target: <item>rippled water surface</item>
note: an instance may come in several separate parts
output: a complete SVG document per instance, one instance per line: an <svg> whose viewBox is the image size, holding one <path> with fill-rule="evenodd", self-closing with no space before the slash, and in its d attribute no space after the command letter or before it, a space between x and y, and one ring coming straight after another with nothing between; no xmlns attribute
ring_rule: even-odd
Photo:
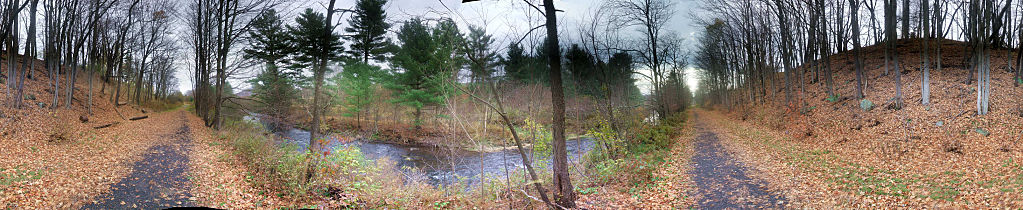
<svg viewBox="0 0 1023 210"><path fill-rule="evenodd" d="M479 152L456 149L436 147L416 146L384 143L362 140L358 140L345 143L336 143L328 145L329 150L339 147L358 147L367 159L375 161L385 158L395 162L397 169L406 172L413 170L423 173L426 177L428 182L433 185L448 185L463 180L472 183L479 181L480 174L501 179L508 173L513 174L519 170L524 170L520 154L514 149L490 152ZM590 139L581 138L566 141L567 149L570 161L578 160L595 145ZM276 132L279 136L284 137L288 143L297 145L300 152L307 149L310 132L299 129L292 129L282 132ZM550 165L550 160L542 160L544 164L539 165ZM332 142L340 142L334 137L330 137ZM536 170L545 170L538 167Z"/></svg>

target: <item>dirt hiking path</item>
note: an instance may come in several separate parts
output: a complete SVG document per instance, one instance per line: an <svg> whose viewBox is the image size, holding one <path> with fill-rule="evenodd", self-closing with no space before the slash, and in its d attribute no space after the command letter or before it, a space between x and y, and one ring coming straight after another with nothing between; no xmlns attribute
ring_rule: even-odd
<svg viewBox="0 0 1023 210"><path fill-rule="evenodd" d="M97 197L95 202L85 205L82 209L160 209L179 206L192 206L190 199L190 181L186 174L189 168L189 153L191 149L191 137L189 128L186 124L186 111L179 111L181 116L177 122L161 122L181 124L174 133L160 135L164 140L147 150L142 159L133 164L131 174L111 186L111 191ZM158 123L156 122L141 122L145 123Z"/></svg>
<svg viewBox="0 0 1023 210"><path fill-rule="evenodd" d="M735 159L721 144L717 134L707 127L707 123L696 114L693 114L692 120L694 124L696 137L694 144L694 153L691 159L692 169L690 173L696 188L695 196L697 200L696 207L703 209L738 209L761 208L783 208L787 201L781 194L767 191L765 181L752 178L747 175L747 168L745 164Z"/></svg>

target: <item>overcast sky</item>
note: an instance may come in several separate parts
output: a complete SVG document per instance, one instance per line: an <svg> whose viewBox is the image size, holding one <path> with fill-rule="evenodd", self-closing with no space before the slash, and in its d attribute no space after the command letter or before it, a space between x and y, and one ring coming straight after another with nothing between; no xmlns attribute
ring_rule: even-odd
<svg viewBox="0 0 1023 210"><path fill-rule="evenodd" d="M492 34L496 41L493 47L504 53L509 43L517 41L532 28L542 23L542 19L536 11L520 0L483 0L476 2L462 4L460 0L390 0L386 7L389 22L393 23L392 31L397 29L403 21L418 16L428 19L435 19L441 17L451 17L463 31L467 31L468 25L485 26L488 34ZM577 25L584 21L604 0L554 0L556 7L565 11L558 14L562 45L567 45L578 39L575 33L578 29ZM674 0L677 13L668 24L667 29L678 33L690 47L702 28L694 24L690 17L692 13L698 12L699 0ZM323 12L329 0L302 0L279 8L286 13L286 23L291 24L297 12L309 8ZM185 92L192 89L189 73L192 68L187 64L181 64L177 73L181 91ZM355 4L355 0L338 0L336 8L352 8ZM243 84L244 79L234 79L229 82L239 89L249 88L249 84ZM649 88L649 81L641 80L637 83L644 91ZM538 38L546 32L541 29L533 32ZM347 26L348 15L341 18L343 27ZM634 32L636 29L624 29ZM695 80L690 79L691 86ZM255 74L255 70L250 73Z"/></svg>

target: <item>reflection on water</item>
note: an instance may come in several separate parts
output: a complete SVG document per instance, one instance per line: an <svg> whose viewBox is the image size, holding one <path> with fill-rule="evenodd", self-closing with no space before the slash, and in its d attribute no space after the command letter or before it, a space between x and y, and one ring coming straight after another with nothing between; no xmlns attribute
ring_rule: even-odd
<svg viewBox="0 0 1023 210"><path fill-rule="evenodd" d="M491 177L503 177L507 175L506 170L514 175L519 170L524 170L520 156L517 151L513 149L491 152L479 152L448 148L402 145L358 140L345 143L341 143L334 134L330 136L332 144L328 145L326 149L333 149L339 147L358 147L367 159L375 161L385 158L395 162L396 168L405 172L413 169L424 174L431 185L448 185L463 179L471 183L479 181L481 173ZM574 161L579 159L595 145L590 139L574 139L566 141L569 161ZM291 129L284 132L276 132L280 136L285 138L287 142L298 146L299 151L305 151L309 142L310 132L299 129ZM546 166L550 165L551 160L542 160ZM253 120L252 116L245 119ZM544 170L540 167L535 170Z"/></svg>

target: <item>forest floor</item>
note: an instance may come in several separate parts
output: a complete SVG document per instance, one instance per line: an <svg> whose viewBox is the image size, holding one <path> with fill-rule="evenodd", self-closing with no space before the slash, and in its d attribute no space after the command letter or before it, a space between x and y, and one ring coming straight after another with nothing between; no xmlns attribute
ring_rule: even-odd
<svg viewBox="0 0 1023 210"><path fill-rule="evenodd" d="M203 120L191 113L187 113L184 117L188 128L192 146L190 153L188 153L189 165L188 175L192 185L190 193L195 205L218 208L245 209L291 207L299 205L296 201L273 195L265 190L261 190L250 181L252 175L244 164L244 160L237 155L230 145L225 145L223 137L211 128L205 126Z"/></svg>
<svg viewBox="0 0 1023 210"><path fill-rule="evenodd" d="M101 195L110 190L112 186L133 172L133 163L143 159L151 147L165 143L164 137L173 136L181 127L181 123L161 123L165 122L180 122L181 113L170 111L158 113L148 113L149 119L134 121L125 121L106 128L94 129L87 123L70 122L71 117L51 119L57 124L70 124L50 131L47 125L35 121L44 121L51 118L47 117L35 118L16 116L38 129L22 129L8 130L8 136L19 136L22 138L0 138L0 156L17 158L0 158L0 207L19 209L48 208L77 208L92 201L94 196Z"/></svg>
<svg viewBox="0 0 1023 210"><path fill-rule="evenodd" d="M1023 202L1018 197L1023 189L1023 167L1016 161L990 162L981 166L970 166L959 168L939 168L932 172L920 170L888 169L893 166L867 164L854 155L849 155L840 147L826 147L807 139L792 138L786 131L777 131L760 123L733 119L717 111L698 111L700 115L710 119L710 126L722 139L722 144L740 160L759 170L753 170L752 176L765 180L770 190L781 192L790 202L788 207L809 208L825 208L834 207L859 208L998 208L1023 206ZM891 160L893 164L904 165L913 163Z"/></svg>
<svg viewBox="0 0 1023 210"><path fill-rule="evenodd" d="M0 158L0 182L0 209L56 209L79 208L91 202L95 197L109 191L112 186L133 172L133 163L143 159L151 147L167 142L164 137L174 135L181 127L180 120L181 114L173 111L156 112L127 101L125 91L121 91L122 99L118 104L111 100L115 92L112 85L103 83L99 76L80 75L74 85L73 98L67 100L65 89L60 89L60 97L54 102L53 86L40 60L35 60L37 68L32 72L33 77L25 80L24 105L20 108L10 108L7 103L0 107ZM0 87L0 98L9 99L9 91L5 85ZM147 119L132 121L128 119L148 115ZM60 85L68 84L62 74ZM6 67L6 61L0 67Z"/></svg>

